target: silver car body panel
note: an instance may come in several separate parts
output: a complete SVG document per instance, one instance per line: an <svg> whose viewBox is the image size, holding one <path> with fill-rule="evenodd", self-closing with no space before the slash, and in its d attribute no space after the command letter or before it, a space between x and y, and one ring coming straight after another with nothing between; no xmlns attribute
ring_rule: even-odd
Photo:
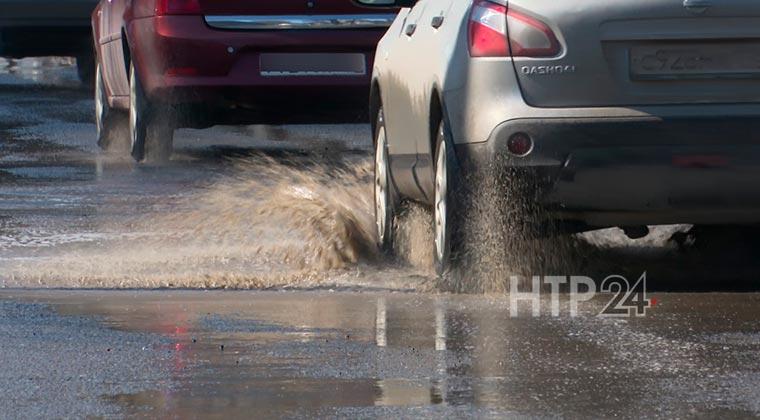
<svg viewBox="0 0 760 420"><path fill-rule="evenodd" d="M554 0L514 0L509 2L509 7L526 13L548 24L557 35L564 48L560 56L546 59L516 58L514 63L526 103L540 107L637 106L661 104L712 103L749 103L757 101L757 86L760 81L760 72L746 77L713 77L712 71L706 70L702 78L688 77L680 67L695 65L698 60L723 60L749 53L747 65L757 70L760 65L760 2L752 0L730 0L712 1L713 6L699 15L685 6L681 0L644 0L640 1L618 0L576 0L563 2ZM638 80L631 76L641 59L648 65L662 66L660 80ZM530 71L539 68L552 68L558 66L573 66L576 71L550 75ZM715 55L712 46L716 46L728 55ZM749 52L732 51L740 49L746 44Z"/></svg>

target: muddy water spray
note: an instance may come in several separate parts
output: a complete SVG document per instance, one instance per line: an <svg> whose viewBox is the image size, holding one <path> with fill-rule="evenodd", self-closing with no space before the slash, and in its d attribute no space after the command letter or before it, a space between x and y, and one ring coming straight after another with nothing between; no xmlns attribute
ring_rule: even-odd
<svg viewBox="0 0 760 420"><path fill-rule="evenodd" d="M116 239L94 246L71 249L30 263L18 262L10 270L10 282L23 284L38 283L47 286L79 287L263 287L279 285L318 283L326 271L347 268L359 262L375 261L374 219L371 194L371 169L368 159L355 163L327 163L299 160L277 162L269 158L249 158L233 161L234 170L231 175L221 177L210 185L170 205L157 205L155 210L126 221L117 221L102 230L121 232Z"/></svg>

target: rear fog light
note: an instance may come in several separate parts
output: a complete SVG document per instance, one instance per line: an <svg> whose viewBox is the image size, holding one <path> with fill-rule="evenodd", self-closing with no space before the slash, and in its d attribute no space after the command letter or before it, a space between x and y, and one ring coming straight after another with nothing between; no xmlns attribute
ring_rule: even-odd
<svg viewBox="0 0 760 420"><path fill-rule="evenodd" d="M507 146L509 153L515 156L520 157L524 157L530 154L533 150L534 144L532 138L528 134L524 133L515 133L510 137L508 141Z"/></svg>

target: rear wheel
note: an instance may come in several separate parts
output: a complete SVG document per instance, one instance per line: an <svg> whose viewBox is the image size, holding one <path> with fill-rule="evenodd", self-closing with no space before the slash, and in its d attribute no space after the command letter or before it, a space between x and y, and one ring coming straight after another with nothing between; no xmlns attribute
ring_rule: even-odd
<svg viewBox="0 0 760 420"><path fill-rule="evenodd" d="M137 162L144 161L160 163L168 161L173 151L173 133L174 129L169 110L150 103L144 92L133 63L130 66L130 95L129 128L131 144L131 154Z"/></svg>
<svg viewBox="0 0 760 420"><path fill-rule="evenodd" d="M460 259L461 248L463 244L462 238L463 224L462 214L458 209L458 203L456 198L459 193L459 168L445 122L441 122L438 130L435 160L435 180L434 225L435 238L434 245L434 261L436 273L440 276L448 275L455 268Z"/></svg>
<svg viewBox="0 0 760 420"><path fill-rule="evenodd" d="M391 180L387 140L384 122L384 116L381 108L378 114L377 125L375 136L375 170L374 185L375 209L378 245L379 249L388 256L394 252L393 228L395 221L395 207L393 189Z"/></svg>

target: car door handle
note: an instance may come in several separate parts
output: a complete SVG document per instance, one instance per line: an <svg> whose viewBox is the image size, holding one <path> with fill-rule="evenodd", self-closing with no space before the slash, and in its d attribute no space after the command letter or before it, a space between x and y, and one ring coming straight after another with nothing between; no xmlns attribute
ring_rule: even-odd
<svg viewBox="0 0 760 420"><path fill-rule="evenodd" d="M445 19L444 16L434 16L431 22L431 26L436 29L440 28L443 24Z"/></svg>
<svg viewBox="0 0 760 420"><path fill-rule="evenodd" d="M411 24L407 25L405 30L405 34L410 37L416 32L417 26L416 24Z"/></svg>

